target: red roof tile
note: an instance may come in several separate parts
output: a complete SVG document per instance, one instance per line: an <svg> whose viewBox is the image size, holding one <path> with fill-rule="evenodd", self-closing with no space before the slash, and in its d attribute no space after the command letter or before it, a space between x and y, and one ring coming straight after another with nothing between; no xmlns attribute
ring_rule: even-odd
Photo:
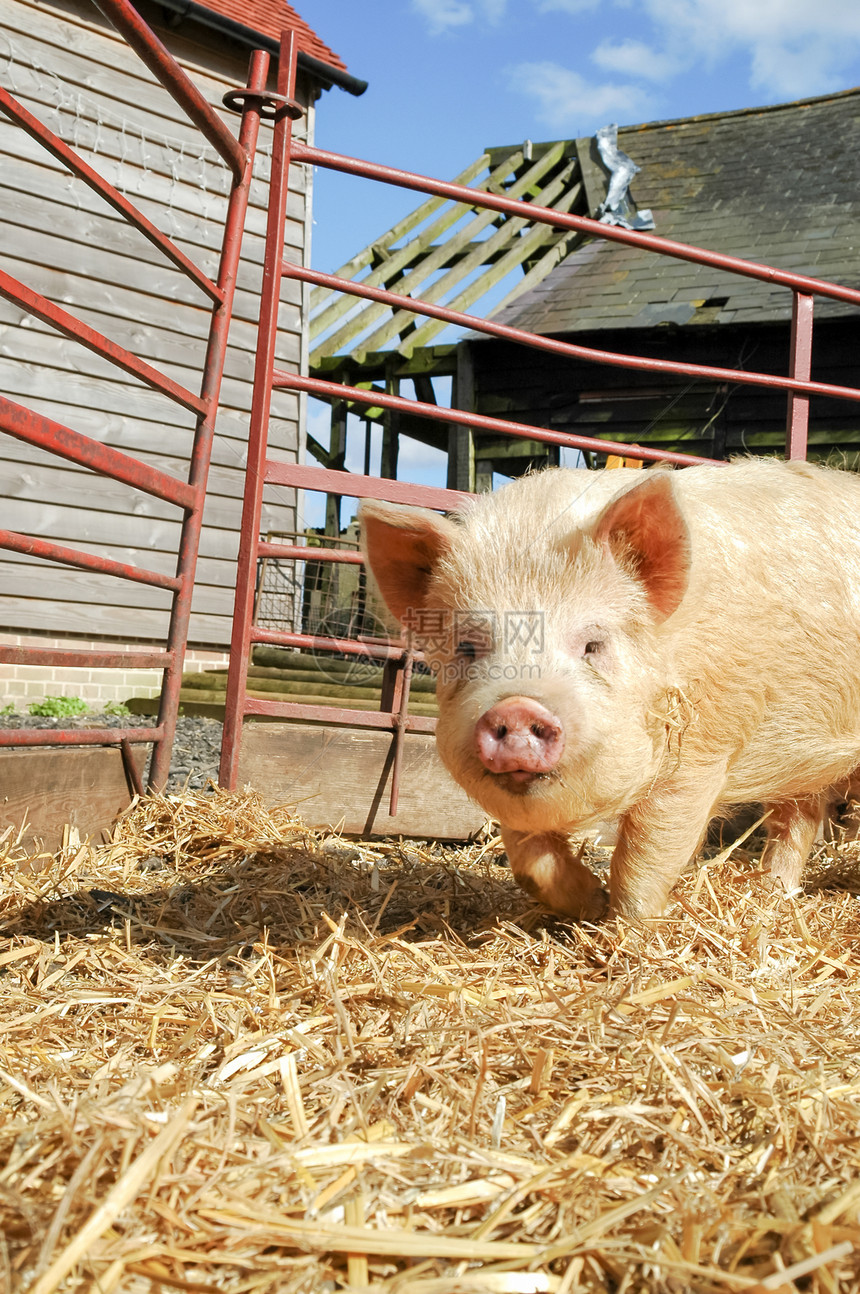
<svg viewBox="0 0 860 1294"><path fill-rule="evenodd" d="M285 0L200 0L201 6L279 41L283 30L290 29L296 33L299 49L328 65L342 71L347 71L346 65L340 57L331 50Z"/></svg>

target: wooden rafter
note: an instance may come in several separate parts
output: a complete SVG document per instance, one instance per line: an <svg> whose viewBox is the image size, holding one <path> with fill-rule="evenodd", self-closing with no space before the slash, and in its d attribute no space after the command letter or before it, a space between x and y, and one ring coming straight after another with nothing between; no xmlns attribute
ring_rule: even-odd
<svg viewBox="0 0 860 1294"><path fill-rule="evenodd" d="M511 278L502 302L492 301L496 310L539 281L579 242L577 234L530 223L526 217L511 217L439 198L430 198L336 271L339 276L466 311ZM339 357L352 360L352 372L366 360L375 366L385 347L407 360L423 349L447 326L442 321L417 319L411 312L368 301L359 301L318 287L311 296L311 370L331 369ZM484 153L455 179L457 183L532 201L559 211L588 214L575 141L562 141L532 148L531 144ZM523 277L512 277L522 267Z"/></svg>
<svg viewBox="0 0 860 1294"><path fill-rule="evenodd" d="M428 199L343 265L336 276L473 314L492 314L541 281L582 239L578 233L531 222L527 212L513 216L434 196ZM449 326L443 321L318 287L311 293L311 373L370 390L398 390L400 379L411 378L419 399L434 403L433 378L454 377L454 404L471 408L467 376L455 345L432 343ZM589 214L588 182L582 171L582 151L573 140L534 146L530 144L486 151L455 178L456 184L520 199L563 213ZM308 450L328 467L334 453L343 449L340 420L347 409L359 414L365 423L383 423L382 475L396 475L399 437L403 434L449 453L449 480L466 489L491 488L494 464L522 458L522 447L487 441L478 455L475 435L464 428L449 428L403 412L394 417L380 407L353 407L337 400L332 407L332 449L328 450L309 437ZM332 512L326 527L336 534L337 518ZM548 451L530 446L529 461Z"/></svg>

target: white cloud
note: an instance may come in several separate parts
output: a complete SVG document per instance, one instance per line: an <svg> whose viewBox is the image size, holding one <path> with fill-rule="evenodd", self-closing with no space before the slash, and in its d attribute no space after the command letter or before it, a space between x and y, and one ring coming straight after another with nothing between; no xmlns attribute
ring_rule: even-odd
<svg viewBox="0 0 860 1294"><path fill-rule="evenodd" d="M644 9L657 28L666 52L679 58L689 68L701 63L711 68L728 57L748 59L750 85L767 96L793 98L845 87L845 76L851 76L851 62L860 56L860 4L851 0L763 0L644 0Z"/></svg>
<svg viewBox="0 0 860 1294"><path fill-rule="evenodd" d="M577 72L550 61L519 64L510 71L510 87L538 102L537 118L549 126L571 136L611 121L629 122L641 120L649 108L649 98L646 91L635 85L591 82Z"/></svg>
<svg viewBox="0 0 860 1294"><path fill-rule="evenodd" d="M455 28L465 26L483 18L492 25L500 21L504 14L507 0L412 0L412 8L425 19L431 34L439 34Z"/></svg>
<svg viewBox="0 0 860 1294"><path fill-rule="evenodd" d="M679 69L678 58L665 52L658 52L651 46L632 39L626 39L620 41L604 40L593 52L591 56L592 61L604 70L609 72L656 81L663 81L674 75Z"/></svg>
<svg viewBox="0 0 860 1294"><path fill-rule="evenodd" d="M434 34L471 23L474 18L473 6L465 0L412 0L413 8L427 20L430 31Z"/></svg>

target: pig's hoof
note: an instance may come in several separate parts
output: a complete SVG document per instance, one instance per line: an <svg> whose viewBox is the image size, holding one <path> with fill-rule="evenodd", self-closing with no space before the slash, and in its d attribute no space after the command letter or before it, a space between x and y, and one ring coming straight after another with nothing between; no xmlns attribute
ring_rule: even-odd
<svg viewBox="0 0 860 1294"><path fill-rule="evenodd" d="M772 895L778 898L795 897L804 892L801 884L792 879L771 873L764 873L760 875L761 889L765 895Z"/></svg>
<svg viewBox="0 0 860 1294"><path fill-rule="evenodd" d="M609 906L609 896L607 891L600 886L589 893L575 912L571 911L568 915L579 921L598 922L606 916Z"/></svg>

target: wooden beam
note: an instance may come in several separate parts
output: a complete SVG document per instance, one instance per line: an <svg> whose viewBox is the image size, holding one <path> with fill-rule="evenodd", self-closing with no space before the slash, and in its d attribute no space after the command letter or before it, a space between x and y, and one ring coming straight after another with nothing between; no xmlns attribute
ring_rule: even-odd
<svg viewBox="0 0 860 1294"><path fill-rule="evenodd" d="M530 224L526 218L514 218L487 242L510 243L509 248L486 273L470 281L458 295L444 303L451 309L464 311L531 256L534 249L545 244L548 228L540 223L521 236L521 232ZM452 271L435 282L424 296L426 300L436 300L447 293L455 281L465 278L477 267L475 256L464 258L456 272ZM561 212L567 212L580 198L582 191L580 183L567 184L556 199L554 184L544 193L544 203ZM449 324L437 319L424 319L401 349L406 353L414 346L424 346ZM516 286L522 292L522 282Z"/></svg>
<svg viewBox="0 0 860 1294"><path fill-rule="evenodd" d="M357 386L360 381L384 380L386 374L391 371L401 378L422 374L436 376L451 376L456 372L457 360L457 346L452 343L424 347L415 350L408 357L385 350L363 353L361 360L350 354L323 356L313 365L312 375Z"/></svg>
<svg viewBox="0 0 860 1294"><path fill-rule="evenodd" d="M444 245L426 257L420 267L414 270L409 279L410 292L414 294L418 283L426 282L455 251L460 253L456 266L419 294L428 301L438 301L452 286L479 266L484 255L517 239L519 232L529 221L527 217L508 218L484 243L475 237L494 222L497 213L484 209L479 212ZM529 168L525 174L505 192L507 197L516 200L560 160L562 151L560 146ZM363 342L361 349L379 349L395 336L411 317L407 311L395 312ZM375 302L362 315L369 321L388 311L388 307ZM546 196L550 204L559 195L553 183ZM464 254L464 248L476 242L482 251ZM448 325L434 319L436 333ZM350 338L357 336L362 329L355 329ZM493 272L499 274L498 264ZM419 331L423 333L427 323Z"/></svg>
<svg viewBox="0 0 860 1294"><path fill-rule="evenodd" d="M403 237L417 227L445 202L443 198L432 197L399 221L385 234L356 254L336 271L338 277L353 278L364 268L373 264L377 258L387 259L391 247ZM488 164L488 155L484 153L462 171L454 182L468 186ZM317 287L311 292L311 309L316 310L324 299L331 294L328 289Z"/></svg>
<svg viewBox="0 0 860 1294"><path fill-rule="evenodd" d="M469 211L474 209L464 203L445 204L441 215L422 233L401 248L394 251L389 259L368 274L362 281L371 286L387 285L401 276L405 267L419 251L430 246ZM354 307L353 299L341 295L321 313L312 317L310 323L310 338L319 337ZM348 323L315 347L311 354L311 364L316 363L319 355L336 353L355 332L354 326ZM517 154L492 172L488 178L474 186L477 192L489 187L494 180L504 179L517 164ZM386 308L375 305L367 308L373 312L371 319ZM343 277L355 277L346 273ZM491 219L494 213L487 213Z"/></svg>
<svg viewBox="0 0 860 1294"><path fill-rule="evenodd" d="M397 410L389 409L384 411L382 421L383 428L380 473L382 477L393 480L397 478L397 468L399 453L399 443L401 427L401 413ZM398 396L400 392L400 379L391 374L386 380L386 392Z"/></svg>
<svg viewBox="0 0 860 1294"><path fill-rule="evenodd" d="M461 423L448 428L448 469L447 482L448 488L475 491L474 437L471 428ZM465 342L458 347L458 364L452 392L452 404L456 407L471 412L476 410L474 359L471 343Z"/></svg>
<svg viewBox="0 0 860 1294"><path fill-rule="evenodd" d="M347 422L347 410L345 401L337 401L331 407L329 462L327 466L336 471L343 471L345 467ZM325 534L336 538L340 535L341 515L341 494L327 494L326 499L326 507ZM326 585L331 580L332 570L327 564L323 575Z"/></svg>
<svg viewBox="0 0 860 1294"><path fill-rule="evenodd" d="M533 142L529 141L516 145L497 147L486 150L486 155L489 159L489 165L494 168L506 157L511 156L514 152L519 151L524 153L528 151L530 160L538 160L551 150L555 150L561 142L565 156L576 156L577 141L572 139L561 141Z"/></svg>

